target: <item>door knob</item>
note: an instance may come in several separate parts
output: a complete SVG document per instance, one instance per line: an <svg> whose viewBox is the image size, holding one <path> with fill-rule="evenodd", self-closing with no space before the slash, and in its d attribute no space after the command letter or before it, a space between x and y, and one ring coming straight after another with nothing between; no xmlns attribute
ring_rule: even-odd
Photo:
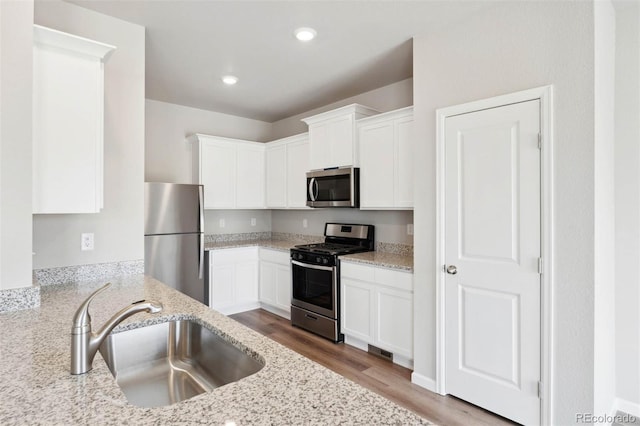
<svg viewBox="0 0 640 426"><path fill-rule="evenodd" d="M457 274L457 267L454 265L450 265L446 267L446 272L449 274L453 275Z"/></svg>

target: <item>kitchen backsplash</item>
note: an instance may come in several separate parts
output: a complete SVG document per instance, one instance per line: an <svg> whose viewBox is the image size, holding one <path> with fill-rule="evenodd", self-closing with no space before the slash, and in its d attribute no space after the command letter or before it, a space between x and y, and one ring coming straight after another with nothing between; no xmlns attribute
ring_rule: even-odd
<svg viewBox="0 0 640 426"><path fill-rule="evenodd" d="M278 240L293 241L302 244L306 244L323 241L324 235L312 235L276 232L260 232L258 233L213 234L209 234L205 235L205 243L218 243L238 241ZM376 242L376 251L409 256L413 256L413 245L398 243Z"/></svg>

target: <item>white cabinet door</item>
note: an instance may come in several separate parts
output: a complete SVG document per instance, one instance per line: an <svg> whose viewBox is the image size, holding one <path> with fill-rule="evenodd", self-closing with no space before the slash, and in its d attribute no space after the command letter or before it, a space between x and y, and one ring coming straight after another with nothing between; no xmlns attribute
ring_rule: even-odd
<svg viewBox="0 0 640 426"><path fill-rule="evenodd" d="M258 260L254 258L254 259L247 261L239 261L234 265L235 269L235 300L237 304L242 305L257 302L259 298L258 290L259 286L258 277Z"/></svg>
<svg viewBox="0 0 640 426"><path fill-rule="evenodd" d="M265 208L265 146L237 145L237 166L236 177L237 181L236 196L236 208L242 209L251 208Z"/></svg>
<svg viewBox="0 0 640 426"><path fill-rule="evenodd" d="M410 293L384 287L376 287L376 307L375 312L377 316L375 320L376 328L376 333L375 340L379 347L383 348L397 354L412 358L413 354L413 299Z"/></svg>
<svg viewBox="0 0 640 426"><path fill-rule="evenodd" d="M345 166L359 166L355 127L356 120L376 114L380 112L358 104L352 104L303 119L309 126L310 154L309 158L311 170Z"/></svg>
<svg viewBox="0 0 640 426"><path fill-rule="evenodd" d="M309 141L306 137L304 140L292 143L287 145L287 206L290 208L307 208L306 203L307 192L306 183L306 173L311 169L309 165Z"/></svg>
<svg viewBox="0 0 640 426"><path fill-rule="evenodd" d="M210 303L211 307L227 315L259 307L258 283L258 251L256 247L240 248L217 250L210 252L210 267L209 282L211 298Z"/></svg>
<svg viewBox="0 0 640 426"><path fill-rule="evenodd" d="M115 47L36 25L34 29L33 72L33 99L32 142L33 146L32 167L32 211L36 214L98 213L103 207L103 194L104 82L104 60Z"/></svg>
<svg viewBox="0 0 640 426"><path fill-rule="evenodd" d="M405 209L413 207L413 193L414 189L413 176L413 147L414 143L413 130L413 107L409 107L360 120L357 124L358 132L358 142L360 162L361 208L366 209Z"/></svg>
<svg viewBox="0 0 640 426"><path fill-rule="evenodd" d="M368 342L374 343L374 318L372 309L373 305L374 290L370 284L347 278L341 278L341 328L343 334L355 337Z"/></svg>
<svg viewBox="0 0 640 426"><path fill-rule="evenodd" d="M292 274L290 265L286 265L276 264L275 269L276 295L275 306L287 312L290 312L291 304L291 297L292 289L291 274Z"/></svg>
<svg viewBox="0 0 640 426"><path fill-rule="evenodd" d="M395 155L394 132L393 120L359 127L358 135L360 147L360 202L362 208L394 207L394 159Z"/></svg>
<svg viewBox="0 0 640 426"><path fill-rule="evenodd" d="M276 305L276 283L277 279L276 274L276 269L277 265L273 263L261 261L260 264L260 287L259 291L260 297L260 302L263 303L274 306Z"/></svg>
<svg viewBox="0 0 640 426"><path fill-rule="evenodd" d="M287 206L287 184L288 158L287 154L288 146L283 144L275 146L267 146L266 151L266 203L268 208L283 208Z"/></svg>
<svg viewBox="0 0 640 426"><path fill-rule="evenodd" d="M234 265L230 264L229 265L213 266L210 269L210 277L211 295L210 306L215 309L221 311L234 305L235 301L234 293L235 271Z"/></svg>
<svg viewBox="0 0 640 426"><path fill-rule="evenodd" d="M413 207L414 203L414 160L413 156L414 154L413 117L413 113L410 116L396 120L394 124L395 132L396 149L395 180L395 201L394 205L397 207Z"/></svg>
<svg viewBox="0 0 640 426"><path fill-rule="evenodd" d="M278 250L260 248L260 302L264 305L276 308L275 310L268 309L279 315L289 318L291 303L291 270L289 253Z"/></svg>
<svg viewBox="0 0 640 426"><path fill-rule="evenodd" d="M330 161L323 167L332 167L349 165L356 166L358 165L355 158L354 123L353 116L350 114L331 121L327 124L328 138L330 154Z"/></svg>
<svg viewBox="0 0 640 426"><path fill-rule="evenodd" d="M265 144L200 134L196 134L189 137L190 142L194 143L193 154L195 180L204 186L205 209L258 209L265 208Z"/></svg>
<svg viewBox="0 0 640 426"><path fill-rule="evenodd" d="M328 123L321 123L310 127L309 131L310 142L309 159L310 170L323 169L330 166L328 165L332 163L329 126Z"/></svg>
<svg viewBox="0 0 640 426"><path fill-rule="evenodd" d="M231 144L214 141L201 140L199 144L200 154L200 183L204 185L204 204L206 209L234 208L235 204L236 184L235 176L236 174L236 148Z"/></svg>

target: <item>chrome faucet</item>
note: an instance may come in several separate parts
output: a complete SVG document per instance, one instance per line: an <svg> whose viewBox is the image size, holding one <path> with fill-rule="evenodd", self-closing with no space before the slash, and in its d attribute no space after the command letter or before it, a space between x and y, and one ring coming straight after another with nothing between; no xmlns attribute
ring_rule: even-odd
<svg viewBox="0 0 640 426"><path fill-rule="evenodd" d="M120 311L107 321L97 333L93 333L91 329L91 320L88 309L91 302L98 294L109 287L112 283L108 283L94 292L80 305L73 318L73 323L71 335L71 375L83 374L91 370L93 360L101 344L117 324L130 316L140 312L157 313L163 310L163 306L158 302L141 300L133 303Z"/></svg>

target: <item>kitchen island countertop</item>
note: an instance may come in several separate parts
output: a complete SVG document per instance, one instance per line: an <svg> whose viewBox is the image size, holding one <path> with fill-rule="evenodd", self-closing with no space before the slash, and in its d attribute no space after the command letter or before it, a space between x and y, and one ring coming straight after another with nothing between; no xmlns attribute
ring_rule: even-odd
<svg viewBox="0 0 640 426"><path fill-rule="evenodd" d="M94 300L90 308L94 329L100 327L112 314L133 301L147 299L159 300L165 307L158 315L138 314L123 322L114 332L176 319L195 319L232 342L265 363L264 368L254 375L174 405L156 408L141 408L129 404L108 369L100 354L96 355L91 372L74 377L69 374L71 320L76 308L103 282L89 282L47 286L41 288L41 307L34 309L0 314L0 398L0 425L21 424L101 424L204 424L217 425L276 424L288 425L293 424L365 424L369 425L386 424L411 425L429 423L417 415L313 362L153 279L142 275L133 275L112 280L113 285Z"/></svg>

